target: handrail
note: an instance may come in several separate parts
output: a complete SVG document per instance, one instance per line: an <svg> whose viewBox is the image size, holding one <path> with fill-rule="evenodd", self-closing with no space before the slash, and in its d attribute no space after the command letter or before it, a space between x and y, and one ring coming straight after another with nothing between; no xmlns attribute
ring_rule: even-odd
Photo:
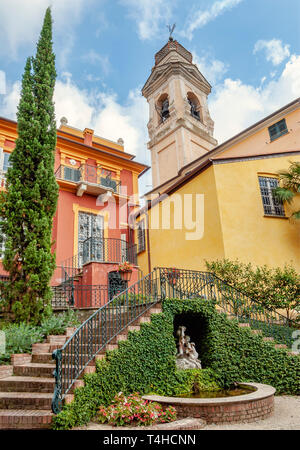
<svg viewBox="0 0 300 450"><path fill-rule="evenodd" d="M120 194L121 181L113 178L109 175L104 175L108 172L100 166L95 166L88 164L84 163L79 166L70 167L69 165L62 164L58 166L55 172L55 177L61 180L65 180L76 184L84 182L90 184L99 186L107 189L117 194Z"/></svg>
<svg viewBox="0 0 300 450"><path fill-rule="evenodd" d="M159 286L158 283L159 279L157 269L153 271L138 281L104 305L88 318L67 341L62 348L58 349L53 352L53 359L55 359L56 367L54 372L55 380L55 388L52 403L52 410L55 414L61 411L63 400L73 385L76 380L95 356L124 329L160 300Z"/></svg>
<svg viewBox="0 0 300 450"><path fill-rule="evenodd" d="M54 351L53 356L56 362L55 377L55 388L52 403L52 409L55 414L62 410L63 400L85 368L118 334L155 304L163 299L181 298L201 298L213 300L221 312L228 313L233 316L240 322L247 322L254 328L274 337L275 341L291 343L291 333L296 324L274 310L267 308L222 280L212 273L190 270L159 267L110 300L86 320L67 341L63 347Z"/></svg>
<svg viewBox="0 0 300 450"><path fill-rule="evenodd" d="M120 263L128 261L137 266L137 244L131 244L124 240L116 238L95 238L91 237L83 241L83 249L82 254L79 253L61 262L60 266L62 270L62 283L66 283L78 275L81 271L83 264L94 261L98 262L115 263Z"/></svg>
<svg viewBox="0 0 300 450"><path fill-rule="evenodd" d="M101 238L88 237L83 243L82 250L83 248L82 264L93 261L100 262L121 263L127 261L135 265L137 264L137 244L130 244L125 240L120 239L116 238Z"/></svg>

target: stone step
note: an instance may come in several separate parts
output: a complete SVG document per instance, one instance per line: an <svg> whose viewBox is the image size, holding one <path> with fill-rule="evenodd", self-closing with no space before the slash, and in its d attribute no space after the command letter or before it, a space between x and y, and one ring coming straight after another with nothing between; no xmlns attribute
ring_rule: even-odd
<svg viewBox="0 0 300 450"><path fill-rule="evenodd" d="M238 323L239 327L244 328L250 328L250 324L248 323L239 323L239 325Z"/></svg>
<svg viewBox="0 0 300 450"><path fill-rule="evenodd" d="M138 325L132 325L128 326L128 332L131 331L138 331L140 330L140 326Z"/></svg>
<svg viewBox="0 0 300 450"><path fill-rule="evenodd" d="M52 345L55 344L60 345L64 345L67 339L67 336L65 335L50 335L49 337L48 335L46 342Z"/></svg>
<svg viewBox="0 0 300 450"><path fill-rule="evenodd" d="M274 347L278 349L287 349L288 348L287 345L283 344L275 344Z"/></svg>
<svg viewBox="0 0 300 450"><path fill-rule="evenodd" d="M158 314L162 312L162 309L160 308L151 308L150 310L150 314Z"/></svg>
<svg viewBox="0 0 300 450"><path fill-rule="evenodd" d="M12 376L0 380L0 392L37 392L41 393L45 392L49 393L53 393L54 389L54 378L32 377Z"/></svg>
<svg viewBox="0 0 300 450"><path fill-rule="evenodd" d="M275 340L274 339L273 337L263 337L263 341L267 342L271 342Z"/></svg>
<svg viewBox="0 0 300 450"><path fill-rule="evenodd" d="M14 366L14 375L19 376L40 377L51 377L53 376L53 372L55 369L55 364L30 363L25 365L19 366Z"/></svg>
<svg viewBox="0 0 300 450"><path fill-rule="evenodd" d="M50 345L47 343L37 343L32 345L32 353L36 353L34 354L41 353L46 353L50 351Z"/></svg>
<svg viewBox="0 0 300 450"><path fill-rule="evenodd" d="M251 332L256 335L261 335L262 334L262 330L252 329Z"/></svg>
<svg viewBox="0 0 300 450"><path fill-rule="evenodd" d="M16 410L18 409L22 410L26 409L35 410L51 410L51 405L53 393L22 392L21 392L0 392L0 410L7 409L11 409Z"/></svg>
<svg viewBox="0 0 300 450"><path fill-rule="evenodd" d="M45 429L50 428L53 414L48 410L18 410L7 409L3 410L0 410L0 429Z"/></svg>
<svg viewBox="0 0 300 450"><path fill-rule="evenodd" d="M145 317L143 316L137 320L139 321L137 322L142 323L149 323L151 322L151 318L149 317Z"/></svg>
<svg viewBox="0 0 300 450"><path fill-rule="evenodd" d="M50 364L54 362L53 358L52 357L52 353L48 352L50 353L42 353L32 354L32 362L35 363L48 363Z"/></svg>

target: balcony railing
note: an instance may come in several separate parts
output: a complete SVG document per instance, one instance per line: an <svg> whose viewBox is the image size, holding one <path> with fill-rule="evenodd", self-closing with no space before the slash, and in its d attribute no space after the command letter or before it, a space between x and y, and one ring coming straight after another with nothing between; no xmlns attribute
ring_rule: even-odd
<svg viewBox="0 0 300 450"><path fill-rule="evenodd" d="M94 166L87 164L82 164L79 168L62 165L59 166L55 173L57 179L69 181L78 184L78 189L82 188L82 184L86 185L84 190L88 193L92 193L99 194L106 192L108 190L115 193L120 193L120 187L121 183L119 180L115 180L110 176L105 175L107 172L100 166Z"/></svg>
<svg viewBox="0 0 300 450"><path fill-rule="evenodd" d="M83 242L82 263L83 264L90 262L121 263L127 261L137 266L137 244L130 244L126 241L121 239L109 238L105 238L101 239L92 237L87 239Z"/></svg>

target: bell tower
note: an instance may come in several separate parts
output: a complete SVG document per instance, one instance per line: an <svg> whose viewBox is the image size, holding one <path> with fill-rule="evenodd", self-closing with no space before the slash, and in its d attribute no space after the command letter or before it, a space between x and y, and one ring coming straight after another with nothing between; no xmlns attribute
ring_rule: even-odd
<svg viewBox="0 0 300 450"><path fill-rule="evenodd" d="M147 81L142 89L142 93L149 103L149 117L148 128L149 138L148 147L151 152L153 189L178 175L181 168L207 152L216 146L217 142L213 137L214 123L210 116L207 103L207 97L211 91L211 86L192 61L192 54L171 37L167 43L155 56L155 64Z"/></svg>

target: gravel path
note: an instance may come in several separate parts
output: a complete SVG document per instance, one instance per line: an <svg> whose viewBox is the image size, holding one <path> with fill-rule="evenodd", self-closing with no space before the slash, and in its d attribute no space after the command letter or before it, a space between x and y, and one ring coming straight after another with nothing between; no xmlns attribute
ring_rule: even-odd
<svg viewBox="0 0 300 450"><path fill-rule="evenodd" d="M229 425L208 425L202 429L203 431L208 430L300 430L300 396L297 397L293 396L275 396L275 407L274 414L270 418L250 423L241 423Z"/></svg>

